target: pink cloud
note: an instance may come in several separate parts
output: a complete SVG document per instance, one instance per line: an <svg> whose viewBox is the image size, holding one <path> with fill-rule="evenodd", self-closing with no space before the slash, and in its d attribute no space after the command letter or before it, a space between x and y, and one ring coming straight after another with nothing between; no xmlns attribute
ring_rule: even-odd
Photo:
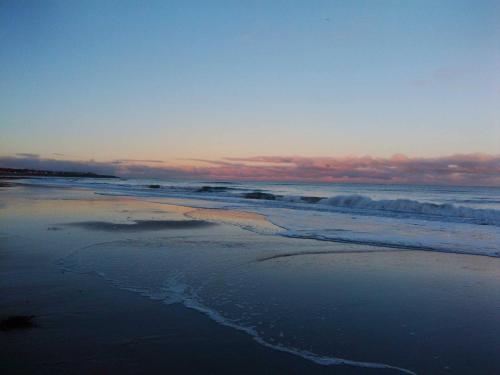
<svg viewBox="0 0 500 375"><path fill-rule="evenodd" d="M399 183L404 184L439 184L500 186L500 155L475 154L455 155L432 158L410 158L401 154L388 158L375 158L370 156L337 158L331 157L267 156L241 158L226 158L222 160L214 160L196 159L197 165L187 165L171 166L142 164L139 160L114 162L79 161L10 156L0 157L0 167L29 168L70 171L90 171L98 173L113 174L126 177L154 177L180 179L247 180L341 182Z"/></svg>

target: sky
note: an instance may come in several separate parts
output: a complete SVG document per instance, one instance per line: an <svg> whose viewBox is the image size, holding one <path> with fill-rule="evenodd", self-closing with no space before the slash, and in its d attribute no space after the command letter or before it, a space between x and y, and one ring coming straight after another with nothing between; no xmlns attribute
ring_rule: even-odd
<svg viewBox="0 0 500 375"><path fill-rule="evenodd" d="M0 166L29 165L41 167L104 167L126 173L161 175L179 173L182 178L194 177L207 168L215 168L227 178L236 177L221 171L222 166L237 165L234 175L242 165L260 169L247 178L290 178L290 165L303 169L294 179L355 180L361 167L365 172L360 179L371 179L370 168L380 168L376 161L366 167L366 160L382 161L386 168L398 169L405 158L425 168L407 179L434 180L429 162L451 164L449 181L470 182L478 176L470 173L472 159L489 185L499 182L500 133L500 7L499 1L150 1L8 1L0 1ZM326 173L306 174L311 165L326 167ZM393 172L389 181L401 180L402 176ZM282 161L293 156L293 163Z"/></svg>

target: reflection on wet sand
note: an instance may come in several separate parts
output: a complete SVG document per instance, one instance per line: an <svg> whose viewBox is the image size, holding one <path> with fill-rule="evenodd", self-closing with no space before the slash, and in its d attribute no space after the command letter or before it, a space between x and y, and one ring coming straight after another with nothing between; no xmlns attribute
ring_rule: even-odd
<svg viewBox="0 0 500 375"><path fill-rule="evenodd" d="M233 225L246 229L256 231L262 234L276 234L285 230L281 227L276 225L269 221L265 215L256 213L237 210L216 208L200 208L184 205L180 202L173 199L165 199L164 202L156 202L161 204L157 206L152 212L157 213L177 213L189 218ZM190 200L184 200L189 204Z"/></svg>
<svg viewBox="0 0 500 375"><path fill-rule="evenodd" d="M283 231L283 228L273 224L263 215L255 213L241 211L221 209L209 209L203 208L187 212L185 215L192 218L207 220L234 225L248 229L253 229L261 233L266 233L271 234Z"/></svg>

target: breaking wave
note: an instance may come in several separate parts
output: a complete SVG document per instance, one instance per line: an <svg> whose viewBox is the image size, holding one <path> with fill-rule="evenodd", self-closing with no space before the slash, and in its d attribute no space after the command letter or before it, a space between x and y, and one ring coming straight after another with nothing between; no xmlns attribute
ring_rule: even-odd
<svg viewBox="0 0 500 375"><path fill-rule="evenodd" d="M484 225L496 225L500 226L500 211L492 209L482 209L459 206L447 203L441 204L423 202L407 199L383 200L375 200L369 197L361 195L342 195L325 198L310 196L283 196L259 192L243 194L246 199L257 199L269 201L279 201L291 203L311 204L310 209L332 209L344 212L349 211L360 214L391 216L416 217L424 219L442 220L449 221L464 221Z"/></svg>
<svg viewBox="0 0 500 375"><path fill-rule="evenodd" d="M440 216L448 218L453 218L471 220L480 224L491 225L500 225L500 211L489 209L478 209L452 205L454 204L440 204L421 202L407 199L385 200L374 200L368 197L359 195L342 195L320 200L320 203L335 207L361 210L384 211L399 213L415 214L426 216Z"/></svg>

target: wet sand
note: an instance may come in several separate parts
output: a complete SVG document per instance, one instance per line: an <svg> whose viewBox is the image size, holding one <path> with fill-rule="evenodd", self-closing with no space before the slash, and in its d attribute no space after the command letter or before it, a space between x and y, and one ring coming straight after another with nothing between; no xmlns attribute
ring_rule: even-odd
<svg viewBox="0 0 500 375"><path fill-rule="evenodd" d="M178 303L168 305L135 292L118 288L95 273L68 272L60 262L76 252L83 261L93 253L103 253L102 261L113 265L114 259L103 257L116 251L118 262L130 263L131 270L145 266L140 259L130 262L131 251L126 244L148 244L153 237L157 243L143 254L157 260L159 270L166 249L186 242L193 243L198 261L221 261L214 253L198 254L207 238L218 239L225 251L243 253L256 246L260 249L243 262L258 301L272 306L277 296L295 308L289 312L289 328L287 318L280 326L300 333L323 350L355 359L384 362L423 374L493 374L500 366L495 350L499 343L498 293L500 289L498 260L484 257L366 248L306 240L297 241L268 235L277 229L257 215L173 205L171 200L151 202L132 199L95 196L92 192L9 186L0 191L0 265L1 319L16 315L33 315L34 328L0 332L0 361L8 373L288 373L387 374L402 373L397 370L339 365L327 366L260 344L247 333L217 323L207 315ZM304 308L319 301L328 301L319 319ZM315 337L323 331L326 337Z"/></svg>
<svg viewBox="0 0 500 375"><path fill-rule="evenodd" d="M135 220L131 223L120 223L101 221L88 221L69 223L64 225L80 227L89 230L102 231L106 231L110 232L121 231L137 232L142 231L153 231L173 229L190 229L210 226L215 224L210 222L201 220Z"/></svg>
<svg viewBox="0 0 500 375"><path fill-rule="evenodd" d="M127 374L148 373L154 374L173 373L232 373L331 373L331 368L321 366L291 354L277 352L259 344L246 334L218 324L206 316L181 305L166 305L129 291L116 288L98 276L64 271L58 264L59 259L71 252L72 238L65 243L48 238L54 234L71 237L60 221L60 217L93 216L95 207L115 202L115 209L127 215L145 216L155 210L163 212L158 206L126 199L103 198L86 192L9 186L9 190L2 191L1 200L3 210L0 214L3 224L0 236L0 320L19 314L33 315L34 328L0 332L0 360L2 371L9 374L66 374L121 373ZM97 225L82 221L86 230L108 231L108 222L101 222ZM337 366L335 372L341 374L357 374L360 370L347 366ZM181 213L194 209L171 206ZM171 221L166 221L165 229L172 228ZM186 221L185 229L190 229L192 221ZM382 370L375 373L390 374L395 372ZM146 224L142 230L155 229ZM46 229L46 238L40 237Z"/></svg>
<svg viewBox="0 0 500 375"><path fill-rule="evenodd" d="M115 288L94 275L81 275L69 272L63 272L55 266L50 258L27 249L17 254L9 253L2 245L0 269L0 288L2 295L0 306L3 316L26 313L35 315L34 321L37 326L29 330L0 332L0 360L3 374L66 374L121 373L129 374L144 373L228 373L314 373L323 374L331 373L331 368L320 366L293 355L278 352L262 346L243 333L221 326L202 314L179 305L168 306L133 293ZM360 369L336 367L335 374L358 374ZM369 371L368 373L391 374L395 371Z"/></svg>

